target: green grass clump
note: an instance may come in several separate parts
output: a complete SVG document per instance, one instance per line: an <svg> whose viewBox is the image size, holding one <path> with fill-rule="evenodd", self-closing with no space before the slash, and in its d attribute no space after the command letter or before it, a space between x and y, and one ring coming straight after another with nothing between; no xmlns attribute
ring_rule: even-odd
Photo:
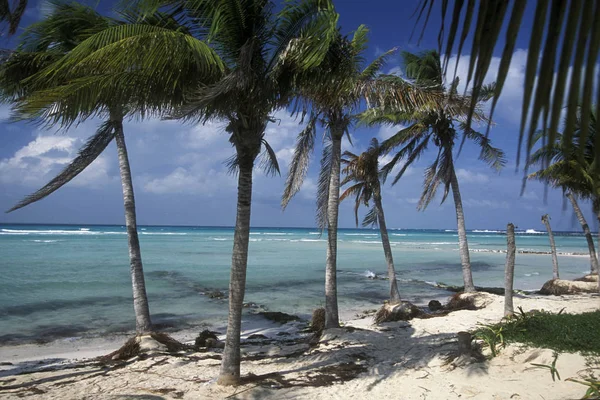
<svg viewBox="0 0 600 400"><path fill-rule="evenodd" d="M580 314L554 314L546 312L532 312L526 313L522 312L513 318L499 324L484 326L474 333L476 337L491 331L501 332L503 343L517 342L534 347L553 349L558 352L580 352L586 354L600 355L600 311L589 312Z"/></svg>

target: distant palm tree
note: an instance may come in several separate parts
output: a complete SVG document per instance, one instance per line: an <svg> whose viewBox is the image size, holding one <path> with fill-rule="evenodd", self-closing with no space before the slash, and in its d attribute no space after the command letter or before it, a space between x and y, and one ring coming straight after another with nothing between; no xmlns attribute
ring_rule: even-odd
<svg viewBox="0 0 600 400"><path fill-rule="evenodd" d="M433 162L425 171L423 191L418 204L418 209L425 209L434 197L441 183L444 187L443 204L451 188L455 204L464 288L466 292L476 291L473 283L463 209L458 180L454 165L453 153L454 147L462 132L463 139L469 139L481 148L480 158L497 171L505 165L504 152L492 146L490 141L485 135L470 128L466 124L469 108L470 98L457 94L458 79L454 80L449 88L445 88L443 71L438 53L434 51L428 51L421 54L403 53L406 77L416 86L443 95L447 102L434 109L414 109L408 112L391 108L374 108L362 114L362 120L368 124L408 125L381 144L383 153L401 147L389 163L381 169L387 174L401 161L405 162L391 184L396 184L410 166L423 155L431 142L439 149ZM493 92L494 88L492 84L479 92L479 104L488 100ZM479 106L472 117L480 121L486 121Z"/></svg>
<svg viewBox="0 0 600 400"><path fill-rule="evenodd" d="M550 224L550 218L548 214L543 214L541 219L545 226L548 233L550 242L552 259L553 263L553 279L559 279L559 273L558 262L555 243L554 236Z"/></svg>
<svg viewBox="0 0 600 400"><path fill-rule="evenodd" d="M597 170L596 148L597 128L597 115L593 109L585 119L581 109L575 120L575 141L571 143L570 147L566 147L563 143L567 139L561 132L557 132L555 141L542 146L531 155L529 166L541 167L540 169L528 175L529 179L537 180L547 183L556 188L561 188L572 204L576 215L581 224L587 240L590 256L592 273L598 273L598 261L590 229L577 202L576 197L591 200L592 204L592 209L600 223L600 174ZM531 147L544 138L543 131L539 131L533 140ZM580 132L585 128L583 124L587 124L587 134L584 142L578 141L585 136Z"/></svg>
<svg viewBox="0 0 600 400"><path fill-rule="evenodd" d="M359 155L347 151L343 153L341 162L345 166L342 171L345 176L340 186L352 183L340 196L340 202L351 196L355 196L355 205L354 209L357 227L359 225L358 210L361 204L368 208L372 199L374 204L365 217L362 226L379 225L384 253L388 270L388 278L390 282L390 304L400 303L401 299L398 287L391 248L383 210L379 166L380 147L377 139L373 138L368 149Z"/></svg>
<svg viewBox="0 0 600 400"><path fill-rule="evenodd" d="M341 145L345 135L350 142L350 129L363 100L372 105L387 105L401 109L418 106L423 107L436 101L439 96L426 94L418 88L413 87L394 75L384 75L379 73L387 58L394 53L395 49L390 50L376 58L372 63L364 66L364 55L367 49L368 29L362 25L353 33L352 38L339 35L328 53L328 57L320 67L312 72L307 79L310 84L299 87L299 94L307 102L311 112L306 127L298 136L282 199L282 205L284 209L300 188L308 168L309 159L315 144L316 128L319 123L325 128L323 150L318 184L316 217L319 228L327 230L328 239L326 262L325 296L326 328L339 327L337 292L337 237L340 179Z"/></svg>
<svg viewBox="0 0 600 400"><path fill-rule="evenodd" d="M600 114L600 94L597 90L597 64L600 51L600 2L591 0L572 1L524 0L455 1L441 0L420 0L418 21L424 19L421 36L425 32L433 6L437 4L441 14L441 25L438 34L438 44L440 49L444 48L446 65L453 55L469 54L469 70L467 78L476 90L481 87L488 74L496 76L497 85L492 106L492 115L507 77L517 41L529 40L527 61L525 69L524 98L522 105L519 154L524 141L526 155L529 156L531 149L530 145L540 124L550 128L542 133L548 143L554 143L561 116L566 109L563 145L568 152L574 140L585 142L588 133L585 122L583 130L576 132L576 119L581 107L584 120L588 118L595 102L596 114ZM503 43L503 50L497 71L491 71L494 50L499 41ZM536 3L535 12L525 17L526 5ZM478 95L475 91L471 105L471 113L475 109ZM467 39L472 37L472 46L463 47ZM600 158L600 146L593 155ZM499 34L506 28L505 37ZM600 173L600 162L595 170Z"/></svg>
<svg viewBox="0 0 600 400"><path fill-rule="evenodd" d="M25 11L29 0L19 0L12 3L16 5L12 8L10 0L0 0L0 22L6 22L8 25L8 31L10 35L15 34L19 25L20 21Z"/></svg>
<svg viewBox="0 0 600 400"><path fill-rule="evenodd" d="M88 167L107 147L114 139L116 143L122 184L136 324L137 334L151 331L152 327L146 290L137 227L134 194L130 166L123 129L123 120L129 112L131 105L141 101L139 88L134 87L135 83L149 78L143 72L139 71L108 79L106 75L71 72L61 78L55 77L64 67L65 60L93 35L124 23L103 17L91 8L75 2L55 1L53 5L53 11L43 20L28 28L19 47L0 68L0 84L5 101L12 101L17 117L37 119L48 126L58 124L68 129L75 121L98 115L106 119L96 132L80 150L78 156L53 179L49 183L14 206L9 212L45 198L69 182ZM182 93L182 85L173 85L162 89L154 83L153 95L157 97L166 91L171 95L171 101L175 101L175 93ZM158 16L152 21L156 26L149 23L151 19L144 21L146 29L157 31L163 23ZM200 69L196 66L189 66L188 70L193 69L197 73ZM100 84L103 88L98 90Z"/></svg>

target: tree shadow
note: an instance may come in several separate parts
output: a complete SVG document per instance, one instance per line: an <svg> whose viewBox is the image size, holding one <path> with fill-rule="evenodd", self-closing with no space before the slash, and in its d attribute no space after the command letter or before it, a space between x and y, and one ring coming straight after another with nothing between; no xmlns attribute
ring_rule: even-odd
<svg viewBox="0 0 600 400"><path fill-rule="evenodd" d="M243 389L245 398L262 398L275 389L285 389L305 386L318 387L341 383L363 376L376 378L367 386L368 392L390 377L416 370L423 370L425 375L429 374L430 363L435 360L436 366L449 369L463 368L468 376L488 374L488 364L483 358L463 359L455 362L458 349L456 333L440 333L418 332L407 322L385 323L373 330L368 330L350 327L329 330L325 331L319 341L298 354L288 357L273 355L263 357L273 359L275 372L259 375L248 374L243 381L244 385L253 384L253 387Z"/></svg>

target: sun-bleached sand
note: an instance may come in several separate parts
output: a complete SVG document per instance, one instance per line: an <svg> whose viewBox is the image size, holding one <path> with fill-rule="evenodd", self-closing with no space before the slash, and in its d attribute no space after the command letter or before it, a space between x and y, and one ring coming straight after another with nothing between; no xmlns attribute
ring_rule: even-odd
<svg viewBox="0 0 600 400"><path fill-rule="evenodd" d="M157 353L144 360L133 360L121 365L107 366L83 359L111 352L124 342L124 337L0 348L0 399L20 397L47 399L260 399L264 398L285 399L389 399L574 399L583 397L585 388L564 378L586 378L594 371L597 377L600 366L579 354L559 354L556 366L563 380L553 381L548 369L535 367L532 363L551 364L554 352L546 349L534 349L511 345L501 351L500 356L484 362L464 364L453 362L447 357L457 350L456 332L475 329L478 323L494 323L501 319L504 305L502 296L481 294L486 307L475 311L457 311L443 317L373 325L371 317L347 320L343 328L326 331L318 341L299 340L300 322L281 325L266 322L263 326L246 326L244 335L261 334L270 339L246 340L243 349L242 374L247 377L246 384L234 388L218 386L215 381L219 371L220 351L190 352L176 356ZM539 309L576 313L599 310L600 297L592 295L570 296L519 296L515 297L515 306L526 310ZM190 339L188 332L174 336L179 339Z"/></svg>

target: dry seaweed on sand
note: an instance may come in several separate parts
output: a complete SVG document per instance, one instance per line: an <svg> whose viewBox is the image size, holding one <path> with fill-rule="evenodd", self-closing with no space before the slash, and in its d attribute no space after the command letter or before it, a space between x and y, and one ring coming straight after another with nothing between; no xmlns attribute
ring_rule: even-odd
<svg viewBox="0 0 600 400"><path fill-rule="evenodd" d="M133 337L126 341L126 343L117 350L106 355L98 357L97 360L103 363L108 363L128 360L134 357L144 354L144 351L140 345L140 339L144 336L150 336L153 340L166 347L166 352L173 354L183 351L192 350L191 346L182 343L176 340L167 334L158 332L153 332L146 335L141 335Z"/></svg>

